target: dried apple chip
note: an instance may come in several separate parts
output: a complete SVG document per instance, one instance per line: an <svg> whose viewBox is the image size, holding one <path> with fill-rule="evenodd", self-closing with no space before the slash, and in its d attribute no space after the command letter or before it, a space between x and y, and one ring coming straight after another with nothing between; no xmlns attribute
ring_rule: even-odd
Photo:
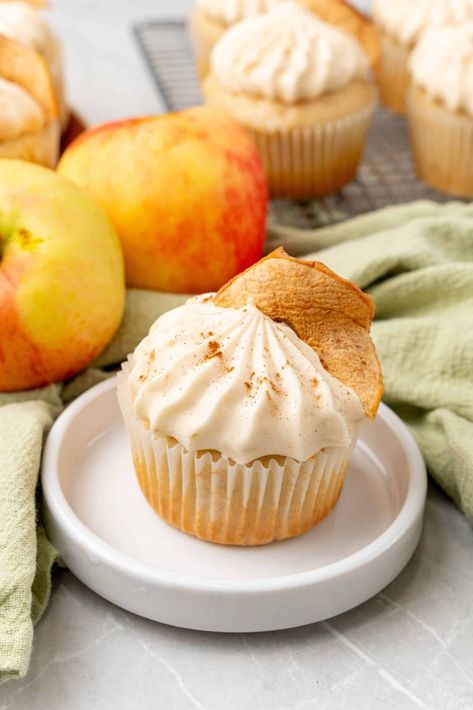
<svg viewBox="0 0 473 710"><path fill-rule="evenodd" d="M383 392L381 368L369 333L375 307L370 296L366 294L353 282L343 279L320 262L300 260L289 256L283 249L279 248L224 285L214 297L214 302L221 307L243 307L251 298L259 309L275 321L285 322L295 331L297 335L315 350L327 371L356 392L368 417L373 418L376 414Z"/></svg>
<svg viewBox="0 0 473 710"><path fill-rule="evenodd" d="M370 60L372 66L376 68L379 58L379 41L378 34L373 22L345 0L302 0L303 4L323 20L340 28L354 36L363 47Z"/></svg>
<svg viewBox="0 0 473 710"><path fill-rule="evenodd" d="M47 120L52 120L58 117L59 109L55 91L47 64L39 53L20 42L0 35L0 76L20 86L34 98L42 108Z"/></svg>

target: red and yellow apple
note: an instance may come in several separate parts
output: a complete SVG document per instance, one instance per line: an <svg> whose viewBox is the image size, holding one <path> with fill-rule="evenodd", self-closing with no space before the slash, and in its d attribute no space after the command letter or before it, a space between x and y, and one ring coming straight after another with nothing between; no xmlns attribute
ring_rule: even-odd
<svg viewBox="0 0 473 710"><path fill-rule="evenodd" d="M14 160L0 160L0 391L28 389L68 378L85 367L102 351L114 334L122 318L125 292L123 258L118 238L106 215L90 196L51 170L28 163Z"/></svg>
<svg viewBox="0 0 473 710"><path fill-rule="evenodd" d="M226 281L259 259L262 253L267 207L267 190L262 166L256 149L246 132L226 114L211 108L200 107L173 114L133 119L106 124L85 132L67 149L57 170L94 196L108 214L121 240L125 257L127 286L175 292L195 293L216 290Z"/></svg>

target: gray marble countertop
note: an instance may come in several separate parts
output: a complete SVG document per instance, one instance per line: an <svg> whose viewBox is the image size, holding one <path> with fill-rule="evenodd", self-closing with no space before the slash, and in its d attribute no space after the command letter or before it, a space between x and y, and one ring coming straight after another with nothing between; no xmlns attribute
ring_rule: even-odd
<svg viewBox="0 0 473 710"><path fill-rule="evenodd" d="M426 509L425 527L419 547L404 572L379 595L354 610L326 622L288 631L259 634L212 634L172 628L136 617L102 600L66 571L56 571L51 605L36 630L33 657L26 679L0 686L0 710L247 710L294 710L389 709L472 710L473 699L473 532L463 516L437 488L431 486ZM140 113L159 112L159 100L130 33L131 22L164 14L176 16L189 11L190 0L56 0L50 17L65 41L70 101L90 124Z"/></svg>
<svg viewBox="0 0 473 710"><path fill-rule="evenodd" d="M0 710L233 710L369 710L399 709L470 710L473 706L473 532L464 518L441 492L432 486L427 501L425 527L420 544L408 567L383 592L356 609L325 622L286 631L255 634L217 634L189 631L158 624L129 614L96 596L67 572L56 572L51 605L37 628L30 672L22 682L10 682L0 688Z"/></svg>

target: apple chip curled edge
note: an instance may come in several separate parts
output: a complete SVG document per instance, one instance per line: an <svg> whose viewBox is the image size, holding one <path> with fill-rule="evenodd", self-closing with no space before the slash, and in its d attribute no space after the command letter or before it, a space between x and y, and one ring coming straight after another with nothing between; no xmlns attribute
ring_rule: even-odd
<svg viewBox="0 0 473 710"><path fill-rule="evenodd" d="M40 54L19 41L8 38L0 33L0 77L20 86L36 100L43 110L45 117L48 121L56 119L59 114L58 102L47 64Z"/></svg>
<svg viewBox="0 0 473 710"><path fill-rule="evenodd" d="M304 5L323 20L345 31L355 37L364 49L368 57L373 68L377 67L379 59L379 37L375 26L373 22L349 3L344 0L311 0L302 0Z"/></svg>
<svg viewBox="0 0 473 710"><path fill-rule="evenodd" d="M214 297L214 302L221 307L243 307L250 298L259 309L275 321L284 322L294 330L296 334L316 351L323 365L328 372L356 392L368 417L374 419L383 393L381 368L369 332L374 313L374 301L354 283L339 276L322 263L314 261L306 261L291 257L282 248L278 248L251 267L225 284Z"/></svg>

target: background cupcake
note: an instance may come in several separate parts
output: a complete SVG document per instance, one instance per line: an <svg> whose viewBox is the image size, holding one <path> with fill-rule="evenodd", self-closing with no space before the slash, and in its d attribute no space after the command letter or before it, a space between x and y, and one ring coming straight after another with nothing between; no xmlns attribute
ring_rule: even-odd
<svg viewBox="0 0 473 710"><path fill-rule="evenodd" d="M352 36L320 20L294 2L283 2L266 14L237 24L220 39L212 52L210 73L203 83L203 92L208 103L228 110L249 130L255 141L263 161L272 195L299 198L328 194L339 189L355 176L376 98L376 92L369 78L369 62L360 45Z"/></svg>
<svg viewBox="0 0 473 710"><path fill-rule="evenodd" d="M379 365L368 333L374 311L372 301L352 283L345 281L319 263L296 261L279 249L225 286L215 295L195 298L160 317L124 367L118 382L119 399L131 440L135 469L143 493L156 512L179 529L206 540L224 544L256 545L303 534L331 511L339 497L360 426L376 413L382 390ZM312 345L311 335L318 339L317 348ZM324 319L325 328L318 327L318 319ZM306 308L309 293L312 307ZM292 327L281 321L286 316Z"/></svg>
<svg viewBox="0 0 473 710"><path fill-rule="evenodd" d="M395 112L404 113L406 109L406 94L409 82L408 60L411 52L423 31L432 26L439 27L449 24L460 24L473 19L473 0L403 0L374 0L374 18L380 32L380 57L379 68L377 73L381 99L385 106Z"/></svg>
<svg viewBox="0 0 473 710"><path fill-rule="evenodd" d="M413 52L410 61L412 81L408 96L408 111L412 144L418 176L431 186L454 195L473 197L473 20L461 26L450 26L437 29L433 28L426 32Z"/></svg>
<svg viewBox="0 0 473 710"><path fill-rule="evenodd" d="M198 0L191 17L190 26L196 57L199 76L203 78L208 73L210 54L215 44L228 28L240 20L266 12L272 6L276 4L282 0Z"/></svg>
<svg viewBox="0 0 473 710"><path fill-rule="evenodd" d="M0 158L13 158L33 162L55 168L59 155L60 130L57 99L45 61L37 52L21 43L0 35Z"/></svg>

